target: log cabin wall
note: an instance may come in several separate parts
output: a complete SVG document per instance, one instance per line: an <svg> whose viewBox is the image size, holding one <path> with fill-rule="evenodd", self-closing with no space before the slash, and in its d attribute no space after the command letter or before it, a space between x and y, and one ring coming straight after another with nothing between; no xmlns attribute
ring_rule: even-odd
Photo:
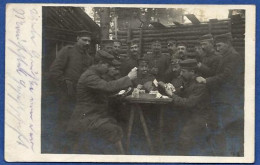
<svg viewBox="0 0 260 165"><path fill-rule="evenodd" d="M244 57L245 43L244 44L245 24L245 20L242 18L234 20L233 19L217 20L210 20L210 21L198 24L181 24L181 25L162 28L149 28L143 29L139 28L133 29L123 29L119 30L117 34L119 39L122 43L122 52L126 54L128 49L128 42L132 39L140 39L140 44L142 55L147 52L151 51L151 44L153 40L159 39L162 41L163 53L167 53L167 40L172 39L177 40L177 42L186 42L188 51L194 51L194 46L199 37L206 34L210 33L214 36L215 35L231 32L233 37L233 45L236 50Z"/></svg>

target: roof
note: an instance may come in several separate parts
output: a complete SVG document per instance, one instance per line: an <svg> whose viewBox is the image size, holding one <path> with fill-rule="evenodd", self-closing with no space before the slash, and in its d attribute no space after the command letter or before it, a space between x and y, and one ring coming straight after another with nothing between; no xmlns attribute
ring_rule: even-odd
<svg viewBox="0 0 260 165"><path fill-rule="evenodd" d="M91 32L94 40L99 40L100 38L100 27L86 14L82 8L78 7L43 7L43 20L44 18L43 25L44 31L46 35L45 37L48 38L55 38L61 40L65 39L68 40L74 40L76 35L76 31L86 30Z"/></svg>

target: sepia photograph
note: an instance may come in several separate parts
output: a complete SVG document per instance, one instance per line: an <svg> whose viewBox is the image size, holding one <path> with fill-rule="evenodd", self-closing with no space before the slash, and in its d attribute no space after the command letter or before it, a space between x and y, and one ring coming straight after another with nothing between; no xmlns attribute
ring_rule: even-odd
<svg viewBox="0 0 260 165"><path fill-rule="evenodd" d="M95 7L91 8L77 7L52 7L43 7L42 12L43 16L42 99L42 141L42 153L95 154L161 155L198 156L236 156L240 157L244 155L244 102L245 10L241 9L219 10L213 13L211 9L199 8L136 8L114 7Z"/></svg>
<svg viewBox="0 0 260 165"><path fill-rule="evenodd" d="M169 162L224 163L254 163L255 76L255 5L162 5L84 4L8 4L6 8L6 29L5 112L5 160L9 162L17 161L62 162L153 162L164 163Z"/></svg>

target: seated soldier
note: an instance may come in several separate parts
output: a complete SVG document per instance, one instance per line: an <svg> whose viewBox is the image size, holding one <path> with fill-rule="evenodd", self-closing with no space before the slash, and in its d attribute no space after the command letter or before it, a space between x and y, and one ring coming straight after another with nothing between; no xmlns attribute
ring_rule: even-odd
<svg viewBox="0 0 260 165"><path fill-rule="evenodd" d="M148 61L146 59L142 58L141 57L138 61L138 66L137 79L134 80L134 82L135 86L139 89L144 89L149 92L151 89L148 84L150 84L146 82L152 82L155 78L154 76L149 73L148 65Z"/></svg>
<svg viewBox="0 0 260 165"><path fill-rule="evenodd" d="M159 85L164 88L167 95L173 99L173 103L174 109L178 110L178 118L180 118L182 123L182 128L180 131L179 140L177 144L177 155L182 155L189 156L193 154L191 152L197 142L196 140L199 139L203 141L203 137L205 137L209 124L211 120L211 110L208 90L204 84L199 84L196 80L196 75L197 61L194 59L188 59L180 62L181 70L182 85L180 89L176 92L171 88L165 87L164 83L160 82ZM170 126L174 124L169 123Z"/></svg>
<svg viewBox="0 0 260 165"><path fill-rule="evenodd" d="M132 80L136 78L137 74L136 70L130 71L128 75L117 80L109 81L104 80L102 76L108 72L108 65L114 57L104 51L100 50L95 58L95 65L92 66L82 74L77 85L77 102L68 126L67 132L67 138L75 145L79 143L78 139L84 134L86 133L90 136L93 137L94 141L87 141L88 145L87 149L96 149L95 152L88 151L89 153L104 154L111 154L111 151L106 151L107 147L116 144L117 148L114 152L118 154L123 152L121 141L123 134L122 128L118 124L114 117L108 113L108 98L109 94L126 88L132 85ZM103 143L98 149L98 146L92 147L89 146L101 144L99 143ZM83 148L86 146L82 146ZM96 140L99 139L100 141Z"/></svg>

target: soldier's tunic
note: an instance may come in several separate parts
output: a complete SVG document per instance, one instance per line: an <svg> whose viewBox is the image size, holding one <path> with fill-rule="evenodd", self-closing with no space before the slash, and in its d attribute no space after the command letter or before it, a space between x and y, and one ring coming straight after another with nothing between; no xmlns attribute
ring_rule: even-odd
<svg viewBox="0 0 260 165"><path fill-rule="evenodd" d="M215 150L220 151L220 155L232 155L237 152L240 152L240 154L243 154L243 139L244 107L244 96L243 92L244 88L239 88L239 83L238 85L240 79L245 80L242 78L243 74L243 66L241 63L239 54L231 47L222 57L216 71L216 75L211 77L206 78L206 85L210 88L211 92L211 97L212 101L215 105L217 113L218 113L219 127L220 130L226 130L222 133L227 139L236 135L237 143L233 144L229 142L227 145L236 145L231 147L238 150L225 150L226 146ZM217 138L216 142L222 145L227 141Z"/></svg>
<svg viewBox="0 0 260 165"><path fill-rule="evenodd" d="M214 76L217 70L221 57L222 56L218 55L213 51L211 53L205 54L205 55L201 57L201 67L198 67L198 69L199 75L205 78L212 76Z"/></svg>
<svg viewBox="0 0 260 165"><path fill-rule="evenodd" d="M76 108L74 109L72 117L69 123L68 132L73 132L77 134L87 131L92 131L96 134L108 141L114 143L121 139L122 135L121 127L117 125L115 119L108 114L108 96L113 92L120 91L118 90L124 89L132 85L131 80L126 76L117 80L111 81L106 81L102 79L100 73L97 72L95 68L97 66L93 66L83 73L79 80L77 87L77 99Z"/></svg>
<svg viewBox="0 0 260 165"><path fill-rule="evenodd" d="M137 74L137 79L134 80L134 85L137 86L139 84L144 85L146 82L151 81L152 81L156 78L154 76L148 73L144 75L145 74L141 74L139 71Z"/></svg>
<svg viewBox="0 0 260 165"><path fill-rule="evenodd" d="M174 110L177 111L178 117L181 121L181 128L176 150L178 155L189 155L196 143L196 138L203 138L203 136L206 132L211 122L212 114L210 103L209 93L205 85L197 83L195 79L189 82L185 82L180 78L173 83L177 89L175 93L172 97L173 101ZM172 121L173 124L168 123L171 125L175 124L176 121Z"/></svg>
<svg viewBox="0 0 260 165"><path fill-rule="evenodd" d="M72 113L72 109L73 109L75 105L76 93L76 85L80 76L87 68L93 64L93 59L87 52L83 50L76 44L72 46L66 46L59 51L57 56L55 60L51 66L49 71L50 77L52 80L56 85L58 89L58 107L57 124L55 130L56 130L54 134L56 134L55 137L57 137L57 131L64 132L67 126L67 122L69 119ZM74 93L73 94L69 96L65 80L70 80L73 84Z"/></svg>
<svg viewBox="0 0 260 165"><path fill-rule="evenodd" d="M171 62L169 58L168 58L164 55L163 54L156 56L152 53L151 54L147 54L144 58L148 61L148 66L150 70L153 68L158 68L158 73L150 73L154 75L156 79L160 81L164 81L165 79L165 74L170 65L170 61Z"/></svg>
<svg viewBox="0 0 260 165"><path fill-rule="evenodd" d="M123 61L120 67L120 72L121 76L126 76L133 68L138 66L138 59L133 57L131 57L128 59Z"/></svg>

